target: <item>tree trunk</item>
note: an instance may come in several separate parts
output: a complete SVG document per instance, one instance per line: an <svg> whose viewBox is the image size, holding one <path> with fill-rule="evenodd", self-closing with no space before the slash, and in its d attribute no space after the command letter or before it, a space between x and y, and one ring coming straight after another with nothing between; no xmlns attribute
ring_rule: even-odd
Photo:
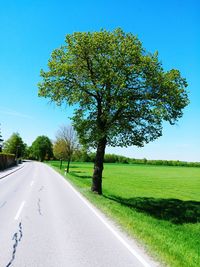
<svg viewBox="0 0 200 267"><path fill-rule="evenodd" d="M62 159L60 159L60 169L62 169Z"/></svg>
<svg viewBox="0 0 200 267"><path fill-rule="evenodd" d="M103 164L105 151L106 143L106 139L105 137L101 139L100 139L98 144L97 149L94 166L94 170L93 174L92 185L91 190L94 192L99 194L100 196L102 193L102 180Z"/></svg>
<svg viewBox="0 0 200 267"><path fill-rule="evenodd" d="M67 173L69 173L69 167L71 159L72 158L68 158L67 167Z"/></svg>

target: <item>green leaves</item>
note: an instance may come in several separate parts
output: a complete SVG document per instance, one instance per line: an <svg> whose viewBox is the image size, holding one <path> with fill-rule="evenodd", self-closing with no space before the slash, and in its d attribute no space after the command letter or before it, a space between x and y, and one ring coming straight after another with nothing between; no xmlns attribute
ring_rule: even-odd
<svg viewBox="0 0 200 267"><path fill-rule="evenodd" d="M162 135L162 121L165 120L173 125L182 115L183 109L189 102L186 90L187 85L186 80L182 78L178 70L171 70L165 73L158 57L158 51L152 54L147 52L143 47L139 39L131 33L125 33L122 29L118 28L112 32L104 30L97 32L78 32L66 35L65 45L55 50L54 50L48 63L48 71L41 71L42 80L39 84L39 96L47 97L57 104L67 103L69 105L76 105L77 108L74 114L73 120L73 124L79 135L83 143L87 143L95 147L101 138L106 137L108 144L113 145L127 146L132 145L143 146L144 144L154 140Z"/></svg>
<svg viewBox="0 0 200 267"><path fill-rule="evenodd" d="M14 155L18 158L23 157L24 153L25 153L26 145L23 141L19 134L20 133L13 133L8 140L5 141L3 145L3 152L9 153L12 154L16 154Z"/></svg>
<svg viewBox="0 0 200 267"><path fill-rule="evenodd" d="M45 161L43 160L47 159L49 160L53 155L53 148L52 144L50 140L47 136L38 136L32 144L31 149L32 156L41 161Z"/></svg>

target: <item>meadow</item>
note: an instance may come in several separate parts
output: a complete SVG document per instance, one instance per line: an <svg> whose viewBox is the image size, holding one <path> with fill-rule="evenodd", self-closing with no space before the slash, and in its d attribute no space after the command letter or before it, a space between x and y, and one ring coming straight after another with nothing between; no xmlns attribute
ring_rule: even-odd
<svg viewBox="0 0 200 267"><path fill-rule="evenodd" d="M101 196L91 193L90 189L93 167L93 163L72 163L67 177L79 190L88 199L110 217L124 230L141 244L142 244L149 253L151 255L165 266L178 267L195 267L200 266L200 168L190 167L155 166L151 165L121 164L105 164L103 176L103 195ZM53 161L48 163L63 175L65 169L59 170L59 162Z"/></svg>

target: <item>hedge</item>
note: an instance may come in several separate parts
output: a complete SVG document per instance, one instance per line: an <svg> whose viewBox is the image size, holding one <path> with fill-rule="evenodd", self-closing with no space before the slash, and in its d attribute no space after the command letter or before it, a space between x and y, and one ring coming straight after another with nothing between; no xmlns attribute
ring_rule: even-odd
<svg viewBox="0 0 200 267"><path fill-rule="evenodd" d="M10 167L15 165L16 163L15 159L15 155L14 154L0 153L0 170L3 170Z"/></svg>

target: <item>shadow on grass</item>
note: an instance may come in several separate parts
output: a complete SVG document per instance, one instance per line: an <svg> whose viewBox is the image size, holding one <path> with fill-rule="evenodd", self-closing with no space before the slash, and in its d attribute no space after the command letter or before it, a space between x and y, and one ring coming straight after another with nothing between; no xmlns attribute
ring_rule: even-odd
<svg viewBox="0 0 200 267"><path fill-rule="evenodd" d="M125 199L127 198L123 198L116 196L104 196L105 197L119 203L124 206L126 206L139 212L147 214L158 219L170 221L170 222L175 224L192 223L196 223L200 222L200 202L194 201L184 201L177 199L160 199L143 197L131 198Z"/></svg>
<svg viewBox="0 0 200 267"><path fill-rule="evenodd" d="M71 171L70 174L71 175L78 178L85 179L92 179L92 177L87 175L82 175L79 173L85 173L81 171L77 171L75 172Z"/></svg>
<svg viewBox="0 0 200 267"><path fill-rule="evenodd" d="M73 168L73 169L76 168L80 168L78 166L70 165L70 169Z"/></svg>

